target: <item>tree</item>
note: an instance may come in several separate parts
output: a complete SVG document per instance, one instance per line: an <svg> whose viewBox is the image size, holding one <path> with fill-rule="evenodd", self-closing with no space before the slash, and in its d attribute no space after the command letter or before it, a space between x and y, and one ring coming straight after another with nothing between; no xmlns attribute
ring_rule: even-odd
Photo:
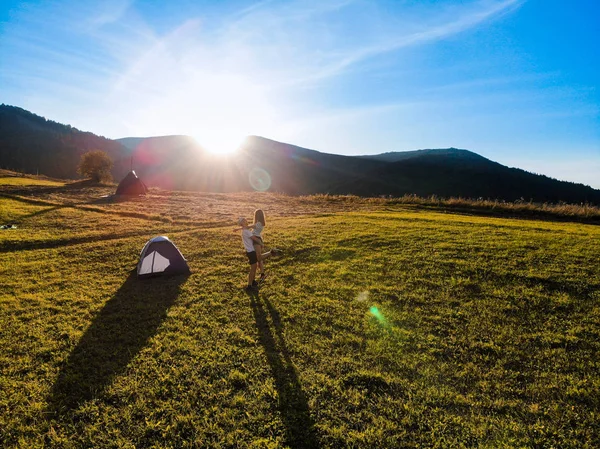
<svg viewBox="0 0 600 449"><path fill-rule="evenodd" d="M99 150L94 150L83 154L78 167L78 173L91 178L96 182L113 180L110 171L113 166L113 163L110 157L106 152Z"/></svg>

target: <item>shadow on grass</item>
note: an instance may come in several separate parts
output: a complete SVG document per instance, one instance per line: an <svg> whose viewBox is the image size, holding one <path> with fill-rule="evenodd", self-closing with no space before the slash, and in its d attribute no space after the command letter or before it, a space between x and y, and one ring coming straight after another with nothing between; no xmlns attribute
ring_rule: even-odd
<svg viewBox="0 0 600 449"><path fill-rule="evenodd" d="M44 209L40 210L24 216L19 217L18 219L14 220L15 222L20 224L25 220L52 212L69 207L68 205L56 205L58 206L54 206Z"/></svg>
<svg viewBox="0 0 600 449"><path fill-rule="evenodd" d="M593 225L600 225L600 217L596 215L587 216L568 215L556 212L538 209L520 209L503 208L475 207L448 205L432 205L408 204L412 206L416 209L437 212L445 212L458 215L471 216L478 216L494 218L540 221L563 223L577 223Z"/></svg>
<svg viewBox="0 0 600 449"><path fill-rule="evenodd" d="M96 182L90 179L67 183L63 185L48 186L30 185L16 186L10 189L8 193L15 195L25 195L33 193L38 194L47 194L63 192L75 192L96 187L106 187L111 186L106 184Z"/></svg>
<svg viewBox="0 0 600 449"><path fill-rule="evenodd" d="M48 249L71 246L88 243L94 243L103 241L117 240L132 237L145 236L149 235L147 229L143 229L130 232L116 233L108 233L99 235L95 234L81 237L63 237L55 239L32 241L5 241L0 243L0 253L16 252L33 250Z"/></svg>
<svg viewBox="0 0 600 449"><path fill-rule="evenodd" d="M556 279L544 278L540 276L529 275L529 276L512 273L499 273L492 270L469 270L467 273L476 278L479 276L498 285L521 285L530 288L540 287L548 294L565 293L569 295L573 298L577 298L581 300L591 300L593 293L599 290L600 286L591 280L585 279L580 282L576 282L565 279Z"/></svg>
<svg viewBox="0 0 600 449"><path fill-rule="evenodd" d="M133 270L125 282L97 315L61 368L48 400L48 411L50 417L59 417L70 412L85 402L99 397L111 383L115 377L123 373L132 359L137 355L155 333L167 315L168 310L174 303L187 276L181 276L166 278L156 278L140 281Z"/></svg>
<svg viewBox="0 0 600 449"><path fill-rule="evenodd" d="M279 408L285 427L285 437L287 445L292 448L319 448L319 442L317 438L307 399L302 389L295 366L292 361L283 336L281 320L278 312L269 301L266 296L255 293L249 293L251 305L259 335L260 341L264 349L275 383L278 394ZM268 321L269 316L272 320L275 332L272 331Z"/></svg>

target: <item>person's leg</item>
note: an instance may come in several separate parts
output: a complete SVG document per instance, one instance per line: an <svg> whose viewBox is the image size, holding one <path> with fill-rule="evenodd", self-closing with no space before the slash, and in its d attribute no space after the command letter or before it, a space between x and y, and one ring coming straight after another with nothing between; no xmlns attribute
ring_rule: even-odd
<svg viewBox="0 0 600 449"><path fill-rule="evenodd" d="M260 251L257 251L257 254L260 254L260 260L262 261L270 257L271 255L271 251L265 252L263 252L265 247L263 242L260 246Z"/></svg>
<svg viewBox="0 0 600 449"><path fill-rule="evenodd" d="M247 255L250 266L248 277L248 284L247 288L250 289L256 288L253 286L256 274L257 262L258 262L256 253L257 252L253 251L251 252L247 252L246 255Z"/></svg>
<svg viewBox="0 0 600 449"><path fill-rule="evenodd" d="M264 246L265 245L261 245L260 248L260 261L261 259L260 268L260 280L261 282L265 280L266 274L264 266L264 260L262 250L263 252Z"/></svg>
<svg viewBox="0 0 600 449"><path fill-rule="evenodd" d="M250 268L248 278L248 286L252 286L255 279L257 266L257 263L254 263L250 265Z"/></svg>
<svg viewBox="0 0 600 449"><path fill-rule="evenodd" d="M261 260L263 260L270 257L272 255L272 251L267 251L269 252L261 253Z"/></svg>
<svg viewBox="0 0 600 449"><path fill-rule="evenodd" d="M262 256L262 245L255 243L254 246L255 251L257 256L258 264L257 262L258 269L260 273L264 273L264 268Z"/></svg>

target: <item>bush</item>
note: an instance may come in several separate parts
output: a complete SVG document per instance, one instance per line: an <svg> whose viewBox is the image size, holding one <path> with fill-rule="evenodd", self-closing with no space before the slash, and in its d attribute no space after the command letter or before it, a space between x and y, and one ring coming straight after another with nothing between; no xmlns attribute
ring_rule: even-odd
<svg viewBox="0 0 600 449"><path fill-rule="evenodd" d="M110 172L113 166L112 160L106 152L99 150L93 150L82 155L80 163L78 167L78 173L84 176L91 178L96 182L107 181L112 181L112 176Z"/></svg>

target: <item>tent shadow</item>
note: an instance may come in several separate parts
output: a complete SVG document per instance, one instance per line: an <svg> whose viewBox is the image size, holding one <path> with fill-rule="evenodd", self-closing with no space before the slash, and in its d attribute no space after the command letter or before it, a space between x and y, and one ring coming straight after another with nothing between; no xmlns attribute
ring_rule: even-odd
<svg viewBox="0 0 600 449"><path fill-rule="evenodd" d="M317 448L321 446L317 437L314 422L310 415L310 410L307 398L303 390L295 367L292 361L283 336L281 319L279 313L273 306L266 296L255 293L249 293L252 309L259 335L260 342L263 347L268 361L278 394L278 405L285 428L285 436L286 444L291 448ZM274 326L274 334L269 325L268 320L269 316Z"/></svg>
<svg viewBox="0 0 600 449"><path fill-rule="evenodd" d="M139 281L134 269L125 282L97 315L61 368L48 399L48 415L55 418L68 413L87 401L100 397L115 377L123 373L130 362L140 351L157 331L178 296L181 285L186 281L187 276L160 278Z"/></svg>

